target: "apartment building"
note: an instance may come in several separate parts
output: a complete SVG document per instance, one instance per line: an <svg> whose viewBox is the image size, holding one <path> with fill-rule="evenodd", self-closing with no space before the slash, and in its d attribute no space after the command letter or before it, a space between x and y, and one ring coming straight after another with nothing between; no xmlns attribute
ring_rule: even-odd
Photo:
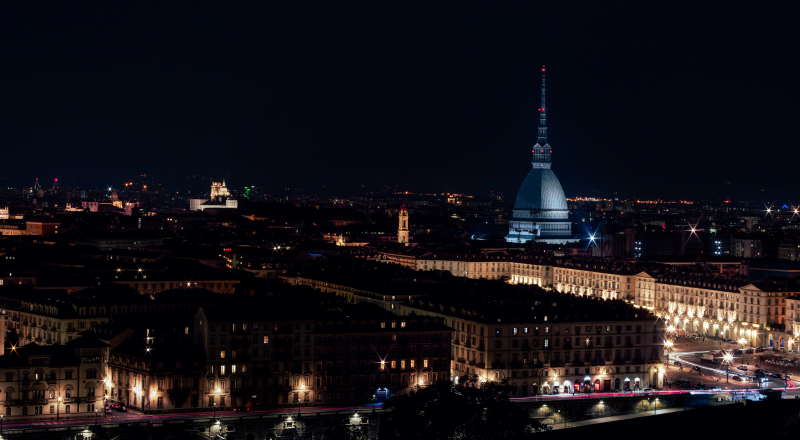
<svg viewBox="0 0 800 440"><path fill-rule="evenodd" d="M454 328L452 373L461 378L477 377L480 381L508 379L516 389L515 395L528 395L642 389L663 387L663 322L646 310L638 309L624 302L539 291L486 302L476 302L464 297L446 303L443 298L418 298L401 305L398 313L402 316L410 315L440 317L446 325Z"/></svg>
<svg viewBox="0 0 800 440"><path fill-rule="evenodd" d="M0 357L0 368L4 373L4 380L0 404L4 416L19 416L45 414L54 416L80 414L94 415L95 410L102 411L107 391L106 386L106 366L109 345L90 333L61 345L40 346L33 344L14 349L15 355Z"/></svg>
<svg viewBox="0 0 800 440"><path fill-rule="evenodd" d="M400 317L376 305L363 302L358 304L345 306L340 311L330 312L315 327L315 372L316 404L333 404L347 402L383 401L393 395L404 394L418 386L424 386L450 378L451 335L452 329L446 327L440 318L419 317L412 315Z"/></svg>

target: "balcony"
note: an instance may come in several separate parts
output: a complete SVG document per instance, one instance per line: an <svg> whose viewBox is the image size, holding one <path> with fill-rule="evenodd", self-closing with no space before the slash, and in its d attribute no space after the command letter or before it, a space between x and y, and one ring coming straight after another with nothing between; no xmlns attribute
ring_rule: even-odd
<svg viewBox="0 0 800 440"><path fill-rule="evenodd" d="M477 362L475 365L476 368L480 368L481 369L485 368L486 364L483 362Z"/></svg>
<svg viewBox="0 0 800 440"><path fill-rule="evenodd" d="M605 361L601 360L595 360L591 362L592 367L593 366L601 366L605 365Z"/></svg>
<svg viewBox="0 0 800 440"><path fill-rule="evenodd" d="M578 360L574 360L571 364L573 365L571 366L583 366L586 364L582 361Z"/></svg>
<svg viewBox="0 0 800 440"><path fill-rule="evenodd" d="M476 365L476 361L473 359L471 360L468 361L468 362L470 366L474 366Z"/></svg>
<svg viewBox="0 0 800 440"><path fill-rule="evenodd" d="M504 369L505 367L505 363L501 362L494 362L490 365L494 369Z"/></svg>
<svg viewBox="0 0 800 440"><path fill-rule="evenodd" d="M550 364L551 367L562 367L566 364L564 362L560 361L552 361Z"/></svg>
<svg viewBox="0 0 800 440"><path fill-rule="evenodd" d="M466 363L466 362L465 358L461 357L459 357L455 360L459 363L463 363L462 364Z"/></svg>
<svg viewBox="0 0 800 440"><path fill-rule="evenodd" d="M615 358L613 362L613 365L623 365L627 362L626 361L620 358Z"/></svg>
<svg viewBox="0 0 800 440"><path fill-rule="evenodd" d="M517 361L515 362L509 362L508 364L508 368L511 369L519 369L523 368L523 364L521 362Z"/></svg>

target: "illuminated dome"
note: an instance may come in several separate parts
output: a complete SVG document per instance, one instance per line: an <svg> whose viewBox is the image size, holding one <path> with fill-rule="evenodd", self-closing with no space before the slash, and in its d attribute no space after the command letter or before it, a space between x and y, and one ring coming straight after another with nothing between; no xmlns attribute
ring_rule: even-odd
<svg viewBox="0 0 800 440"><path fill-rule="evenodd" d="M536 212L557 211L564 216L560 218L567 218L568 209L564 192L558 179L551 169L547 168L533 168L528 174L518 191L514 206L514 210L527 210Z"/></svg>
<svg viewBox="0 0 800 440"><path fill-rule="evenodd" d="M509 225L509 233L506 237L507 242L522 243L532 241L554 243L567 243L580 241L572 236L568 207L563 189L557 177L551 169L553 148L547 143L544 67L542 73L542 93L539 114L538 141L533 147L532 168L524 180L518 192Z"/></svg>

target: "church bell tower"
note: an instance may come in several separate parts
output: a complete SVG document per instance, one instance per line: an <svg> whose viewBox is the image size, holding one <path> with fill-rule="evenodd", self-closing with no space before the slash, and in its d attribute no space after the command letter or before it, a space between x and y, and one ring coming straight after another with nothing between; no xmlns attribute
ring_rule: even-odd
<svg viewBox="0 0 800 440"><path fill-rule="evenodd" d="M399 243L408 245L409 241L408 216L408 212L404 204L403 205L399 214L398 244Z"/></svg>

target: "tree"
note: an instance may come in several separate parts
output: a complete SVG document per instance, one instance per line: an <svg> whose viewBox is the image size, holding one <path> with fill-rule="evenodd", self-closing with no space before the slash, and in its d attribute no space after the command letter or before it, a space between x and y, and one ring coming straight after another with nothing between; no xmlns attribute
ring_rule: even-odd
<svg viewBox="0 0 800 440"><path fill-rule="evenodd" d="M354 426L347 423L344 419L338 417L329 424L323 433L323 440L360 440L366 438L366 431L360 426Z"/></svg>
<svg viewBox="0 0 800 440"><path fill-rule="evenodd" d="M416 389L409 394L391 398L382 406L388 411L381 416L378 436L380 440L423 438L477 440L507 438L528 438L534 432L542 430L538 421L531 419L523 408L510 402L508 393L514 388L505 380L499 383L493 382L485 382L477 386L477 379L473 377L466 382L472 386L456 385L449 381L443 381L427 387Z"/></svg>

